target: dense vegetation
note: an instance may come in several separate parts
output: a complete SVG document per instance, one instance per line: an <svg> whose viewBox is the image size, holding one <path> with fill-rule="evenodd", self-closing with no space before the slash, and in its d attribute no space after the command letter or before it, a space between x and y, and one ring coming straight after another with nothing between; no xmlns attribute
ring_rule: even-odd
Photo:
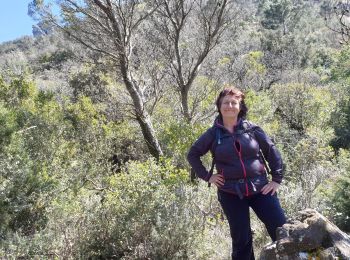
<svg viewBox="0 0 350 260"><path fill-rule="evenodd" d="M56 23L48 13L43 1L33 1L29 6L30 14L38 20L34 36L0 44L0 258L137 259L228 259L230 254L230 242L227 225L216 199L215 188L208 188L204 182L190 181L190 170L185 158L189 146L212 122L215 116L214 98L225 84L232 84L246 90L249 110L248 119L262 126L275 141L283 156L285 164L285 179L278 195L288 215L307 207L315 208L337 223L344 231L350 232L350 69L350 49L336 16L330 15L332 8L329 2L292 0L234 1L125 1L124 5L113 7L123 20L113 25L120 26L121 36L98 20L105 14L93 2L86 0L84 6L74 6L75 1L61 1L62 24ZM260 222L253 220L255 245L257 249L269 241L266 232ZM211 160L209 154L204 160L209 167Z"/></svg>

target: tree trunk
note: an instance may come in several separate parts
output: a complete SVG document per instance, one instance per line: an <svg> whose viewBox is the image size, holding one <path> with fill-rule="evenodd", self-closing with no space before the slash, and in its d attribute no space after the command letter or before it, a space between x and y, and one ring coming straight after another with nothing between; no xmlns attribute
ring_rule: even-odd
<svg viewBox="0 0 350 260"><path fill-rule="evenodd" d="M126 56L120 53L120 71L122 75L125 86L131 97L133 101L135 116L136 114L136 119L140 126L142 131L143 136L146 142L148 149L152 156L153 156L158 160L163 154L162 150L160 146L154 130L153 128L152 121L150 116L144 107L144 103L142 99L142 93L138 86L133 83L131 78L129 75L127 63Z"/></svg>
<svg viewBox="0 0 350 260"><path fill-rule="evenodd" d="M189 88L186 86L185 86L181 88L181 98L182 112L186 121L190 123L192 120L192 116L190 112L190 110L188 104L188 96Z"/></svg>
<svg viewBox="0 0 350 260"><path fill-rule="evenodd" d="M136 117L137 120L140 126L149 151L153 157L154 156L158 161L163 154L163 153L160 146L155 134L151 121L151 119L147 112L142 115Z"/></svg>

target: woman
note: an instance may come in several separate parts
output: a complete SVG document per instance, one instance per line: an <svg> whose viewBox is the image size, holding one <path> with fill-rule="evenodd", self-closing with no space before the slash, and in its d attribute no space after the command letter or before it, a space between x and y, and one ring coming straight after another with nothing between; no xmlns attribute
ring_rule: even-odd
<svg viewBox="0 0 350 260"><path fill-rule="evenodd" d="M244 100L244 95L239 89L231 87L222 90L217 99L216 104L219 114L214 123L213 127L209 128L192 146L188 154L188 161L199 178L214 184L218 187L218 199L228 220L232 239L232 259L237 260L255 260L252 243L252 234L250 224L249 208L251 207L259 218L265 225L272 240L276 241L276 229L285 223L286 219L276 194L282 180L282 162L280 154L270 139L261 128L245 120L247 109ZM217 173L213 174L204 167L200 158L209 151L212 152ZM267 180L267 175L264 157L268 163L272 177L271 181Z"/></svg>

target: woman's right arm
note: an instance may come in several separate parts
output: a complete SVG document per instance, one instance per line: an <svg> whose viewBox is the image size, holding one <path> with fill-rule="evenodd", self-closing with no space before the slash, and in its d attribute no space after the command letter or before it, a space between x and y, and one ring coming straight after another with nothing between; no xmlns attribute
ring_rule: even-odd
<svg viewBox="0 0 350 260"><path fill-rule="evenodd" d="M211 176L211 175L204 166L200 158L202 156L206 154L210 149L215 139L215 132L214 128L209 128L205 133L201 135L191 147L188 153L187 158L188 161L198 177L208 182Z"/></svg>

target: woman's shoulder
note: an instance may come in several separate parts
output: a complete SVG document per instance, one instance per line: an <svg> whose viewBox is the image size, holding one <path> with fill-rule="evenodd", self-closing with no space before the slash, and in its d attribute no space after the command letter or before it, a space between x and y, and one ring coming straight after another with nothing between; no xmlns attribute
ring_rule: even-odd
<svg viewBox="0 0 350 260"><path fill-rule="evenodd" d="M215 130L216 132L215 128L217 127L214 126L212 126L208 128L202 132L199 138L199 139L201 138L205 138L203 137L207 138L210 137L215 136Z"/></svg>
<svg viewBox="0 0 350 260"><path fill-rule="evenodd" d="M201 144L203 145L210 144L215 138L215 127L212 126L212 127L207 128L198 138L195 143L195 145Z"/></svg>
<svg viewBox="0 0 350 260"><path fill-rule="evenodd" d="M245 130L250 130L261 129L261 127L251 121L249 121L245 119L243 120L242 121L242 125Z"/></svg>
<svg viewBox="0 0 350 260"><path fill-rule="evenodd" d="M265 135L265 131L258 125L257 124L247 120L243 120L242 124L245 131L247 132L251 132L255 134Z"/></svg>
<svg viewBox="0 0 350 260"><path fill-rule="evenodd" d="M217 130L217 126L214 125L208 128L207 129L204 133L206 135L215 136L215 134Z"/></svg>

